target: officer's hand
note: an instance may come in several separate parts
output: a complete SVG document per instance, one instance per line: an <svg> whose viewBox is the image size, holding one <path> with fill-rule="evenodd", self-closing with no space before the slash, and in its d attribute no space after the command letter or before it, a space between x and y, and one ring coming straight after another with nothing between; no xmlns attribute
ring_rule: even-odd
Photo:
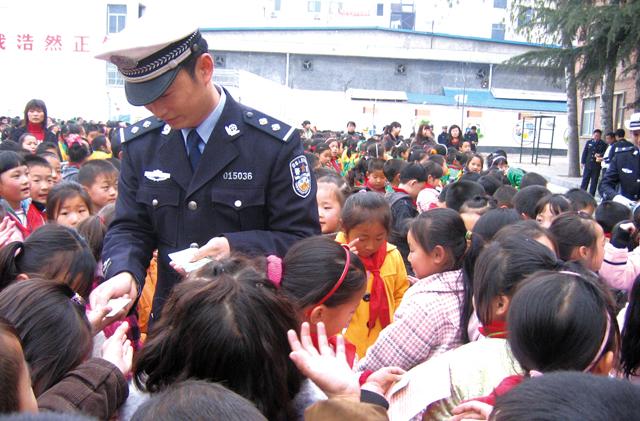
<svg viewBox="0 0 640 421"><path fill-rule="evenodd" d="M117 316L126 315L135 302L135 299L138 295L137 284L132 274L128 272L121 272L96 287L89 296L91 309L97 309L106 307L110 299L123 297L127 295L133 299L123 310L125 311L119 313ZM115 317L112 319L116 320L122 317Z"/></svg>
<svg viewBox="0 0 640 421"><path fill-rule="evenodd" d="M214 237L206 244L197 251L191 260L192 263L206 257L209 257L213 259L220 259L228 257L230 254L230 246L227 238L223 237Z"/></svg>

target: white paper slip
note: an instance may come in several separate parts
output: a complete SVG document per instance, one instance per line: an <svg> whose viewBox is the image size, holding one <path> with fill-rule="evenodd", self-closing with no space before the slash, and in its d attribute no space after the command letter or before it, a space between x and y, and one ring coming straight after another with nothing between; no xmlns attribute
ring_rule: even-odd
<svg viewBox="0 0 640 421"><path fill-rule="evenodd" d="M108 307L111 307L111 311L105 316L107 317L113 317L119 312L127 305L131 302L130 298L119 297L121 298L117 298L109 300L107 304Z"/></svg>
<svg viewBox="0 0 640 421"><path fill-rule="evenodd" d="M171 260L179 266L183 268L187 273L189 273L200 268L213 260L209 258L203 258L192 263L191 260L198 250L199 249L191 247L177 252L172 253L168 255Z"/></svg>

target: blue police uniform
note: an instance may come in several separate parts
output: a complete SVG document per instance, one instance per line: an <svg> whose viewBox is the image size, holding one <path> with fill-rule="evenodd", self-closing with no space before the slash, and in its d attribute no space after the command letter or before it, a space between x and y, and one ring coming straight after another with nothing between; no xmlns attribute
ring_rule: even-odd
<svg viewBox="0 0 640 421"><path fill-rule="evenodd" d="M596 161L596 155L602 155L606 152L607 146L606 142L601 139L597 141L594 139L590 139L586 144L583 150L581 162L584 166L584 170L580 189L587 190L589 187L589 192L593 197L595 195L601 170L601 163Z"/></svg>
<svg viewBox="0 0 640 421"><path fill-rule="evenodd" d="M629 142L624 141L617 145L609 166L600 184L599 191L604 200L612 200L618 193L631 201L637 201L640 197L640 154L638 148Z"/></svg>
<svg viewBox="0 0 640 421"><path fill-rule="evenodd" d="M192 171L182 133L153 116L126 129L115 219L112 223L105 239L103 254L107 279L123 271L132 272L141 291L153 250L158 248L158 279L151 317L159 317L159 312L171 289L181 278L170 266L168 254L195 245L202 247L213 237L225 236L233 252L241 252L252 255L283 255L296 240L320 233L316 200L316 186L305 158L297 130L281 122L238 103L226 92L226 102L218 121L204 149L198 166Z"/></svg>

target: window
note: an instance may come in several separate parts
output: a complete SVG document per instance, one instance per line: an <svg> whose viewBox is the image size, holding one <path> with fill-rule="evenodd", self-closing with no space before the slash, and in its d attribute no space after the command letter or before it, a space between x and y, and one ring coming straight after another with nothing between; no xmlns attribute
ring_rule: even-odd
<svg viewBox="0 0 640 421"><path fill-rule="evenodd" d="M119 32L125 27L127 10L127 6L123 5L109 4L107 7L107 34L110 34Z"/></svg>
<svg viewBox="0 0 640 421"><path fill-rule="evenodd" d="M505 36L505 26L502 22L498 24L492 24L492 28L491 39L496 40L504 40Z"/></svg>
<svg viewBox="0 0 640 421"><path fill-rule="evenodd" d="M384 4L382 3L378 3L377 6L377 16L383 16L384 14Z"/></svg>
<svg viewBox="0 0 640 421"><path fill-rule="evenodd" d="M106 66L106 82L107 86L124 86L124 80L115 65L107 61Z"/></svg>
<svg viewBox="0 0 640 421"><path fill-rule="evenodd" d="M321 1L308 1L308 12L317 13L319 13L321 10Z"/></svg>
<svg viewBox="0 0 640 421"><path fill-rule="evenodd" d="M494 8L506 9L507 7L507 1L505 0L494 0L493 5Z"/></svg>
<svg viewBox="0 0 640 421"><path fill-rule="evenodd" d="M625 107L624 98L624 93L620 93L618 94L614 94L613 107L613 125L612 129L614 130L623 126L624 122L624 111Z"/></svg>
<svg viewBox="0 0 640 421"><path fill-rule="evenodd" d="M595 116L596 104L596 98L583 98L582 117L581 131L580 134L582 136L590 136L594 129Z"/></svg>

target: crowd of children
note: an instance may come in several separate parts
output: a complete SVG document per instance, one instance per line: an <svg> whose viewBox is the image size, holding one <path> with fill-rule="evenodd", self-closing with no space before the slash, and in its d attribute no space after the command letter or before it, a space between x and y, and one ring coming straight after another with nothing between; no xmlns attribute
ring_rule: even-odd
<svg viewBox="0 0 640 421"><path fill-rule="evenodd" d="M321 236L302 239L283 256L239 256L213 261L190 273L172 291L155 325L147 329L155 274L152 260L144 288L132 312L90 305L91 291L102 282L102 242L114 217L118 175L118 152L112 149L113 133L68 123L50 138L44 103L34 100L25 108L26 127L16 141L4 140L0 145L0 356L0 415L18 412L60 412L70 416L129 420L212 419L248 420L431 419L586 419L634 419L640 363L640 207L631 209L610 200L599 203L582 189L552 195L541 176L509 166L506 152L498 150L487 156L476 153L477 139L463 138L461 128L452 125L446 146L435 142L429 125L421 125L413 139L403 141L396 126L384 136L365 139L355 134L315 133L304 140L309 162L314 165ZM423 390L429 383L436 394Z"/></svg>

